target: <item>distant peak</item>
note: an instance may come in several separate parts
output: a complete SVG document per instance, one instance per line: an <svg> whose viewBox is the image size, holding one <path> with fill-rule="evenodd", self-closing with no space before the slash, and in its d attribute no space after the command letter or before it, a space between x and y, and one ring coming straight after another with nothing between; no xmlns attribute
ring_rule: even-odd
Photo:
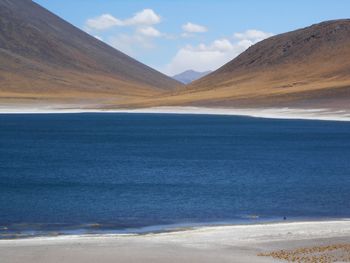
<svg viewBox="0 0 350 263"><path fill-rule="evenodd" d="M173 76L174 79L179 81L185 84L188 84L192 82L205 76L211 72L211 71L200 72L190 69L183 72Z"/></svg>

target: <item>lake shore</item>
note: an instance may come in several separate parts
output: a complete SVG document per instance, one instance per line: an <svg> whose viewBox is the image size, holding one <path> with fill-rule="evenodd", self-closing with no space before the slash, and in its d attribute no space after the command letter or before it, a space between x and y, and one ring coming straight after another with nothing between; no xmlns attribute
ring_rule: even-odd
<svg viewBox="0 0 350 263"><path fill-rule="evenodd" d="M297 119L314 120L337 121L350 121L350 110L334 109L313 109L291 108L217 108L180 106L158 107L134 109L107 109L81 108L74 106L52 106L46 105L48 106L41 106L36 108L30 107L0 107L0 114L34 114L39 113L43 114L56 113L133 113L164 114L190 114L213 115L223 115L242 116L262 118L281 119Z"/></svg>
<svg viewBox="0 0 350 263"><path fill-rule="evenodd" d="M309 256L332 257L338 260L346 258L349 252L350 236L350 220L336 220L338 221L290 222L249 225L238 225L205 227L161 233L138 235L133 234L115 235L96 235L45 237L26 239L0 240L0 255L3 263L24 262L31 263L52 262L175 262L280 262L278 256L281 250L288 250L293 257L296 253L303 253L303 257ZM300 248L305 248L301 252Z"/></svg>

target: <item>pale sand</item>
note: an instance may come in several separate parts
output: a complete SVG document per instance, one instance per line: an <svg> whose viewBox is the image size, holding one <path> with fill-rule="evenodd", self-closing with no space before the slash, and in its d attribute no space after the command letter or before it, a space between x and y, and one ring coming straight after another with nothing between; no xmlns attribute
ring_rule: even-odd
<svg viewBox="0 0 350 263"><path fill-rule="evenodd" d="M175 114L195 114L218 115L248 116L253 117L263 118L282 119L298 119L321 120L346 121L350 121L350 111L348 110L317 109L309 109L287 108L253 108L249 109L219 108L193 107L155 107L153 108L138 109L128 110L114 110L113 112L141 113L152 113Z"/></svg>
<svg viewBox="0 0 350 263"><path fill-rule="evenodd" d="M263 118L284 119L295 119L318 120L343 121L350 121L350 110L320 109L281 108L253 108L249 109L219 108L193 107L160 107L137 109L96 109L80 108L75 105L45 105L47 106L42 105L36 108L23 106L14 106L12 107L0 105L0 113L10 114L11 113L90 113L96 112L119 113L151 113L174 114L194 114L217 115L223 115L246 116Z"/></svg>
<svg viewBox="0 0 350 263"><path fill-rule="evenodd" d="M210 262L262 262L280 262L272 257L257 256L260 254L282 249L293 249L304 247L322 246L332 244L350 244L350 220L304 222L246 225L208 227L164 233L141 235L117 235L83 236L69 236L15 240L0 240L0 263L14 263L18 262L35 263L70 262L74 263L87 262L107 263L124 262L199 262L203 263Z"/></svg>

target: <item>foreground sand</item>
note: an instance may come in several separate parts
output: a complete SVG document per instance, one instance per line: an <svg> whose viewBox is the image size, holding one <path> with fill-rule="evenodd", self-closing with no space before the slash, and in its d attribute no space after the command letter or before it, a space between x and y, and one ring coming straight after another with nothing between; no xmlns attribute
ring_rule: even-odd
<svg viewBox="0 0 350 263"><path fill-rule="evenodd" d="M0 114L3 113L7 114L12 113L83 113L88 112L131 113L150 113L173 114L194 114L217 115L222 115L245 116L264 118L283 119L295 119L318 120L345 121L350 121L350 110L340 109L325 109L279 108L219 108L197 107L184 107L180 106L143 108L137 109L99 109L97 105L95 108L89 108L79 107L79 105L59 105L40 105L36 108L26 105L0 105Z"/></svg>
<svg viewBox="0 0 350 263"><path fill-rule="evenodd" d="M340 221L304 222L248 225L205 227L166 233L139 235L70 236L46 238L39 238L16 240L0 240L0 247L1 263L14 263L19 262L34 263L70 262L68 263L91 262L107 263L124 262L204 262L280 262L281 257L296 262L333 262L337 261L350 262L350 219Z"/></svg>

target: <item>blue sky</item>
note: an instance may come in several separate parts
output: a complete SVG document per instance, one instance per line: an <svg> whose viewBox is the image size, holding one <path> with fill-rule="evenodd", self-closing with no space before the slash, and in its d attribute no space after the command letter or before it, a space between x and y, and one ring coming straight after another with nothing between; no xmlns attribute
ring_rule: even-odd
<svg viewBox="0 0 350 263"><path fill-rule="evenodd" d="M216 69L236 56L251 45L269 36L289 31L323 21L350 17L350 1L346 0L329 1L323 0L295 0L291 1L271 0L230 0L176 0L170 1L160 0L40 0L34 0L38 3L83 30L148 65L158 70L170 75L189 69L201 71Z"/></svg>

